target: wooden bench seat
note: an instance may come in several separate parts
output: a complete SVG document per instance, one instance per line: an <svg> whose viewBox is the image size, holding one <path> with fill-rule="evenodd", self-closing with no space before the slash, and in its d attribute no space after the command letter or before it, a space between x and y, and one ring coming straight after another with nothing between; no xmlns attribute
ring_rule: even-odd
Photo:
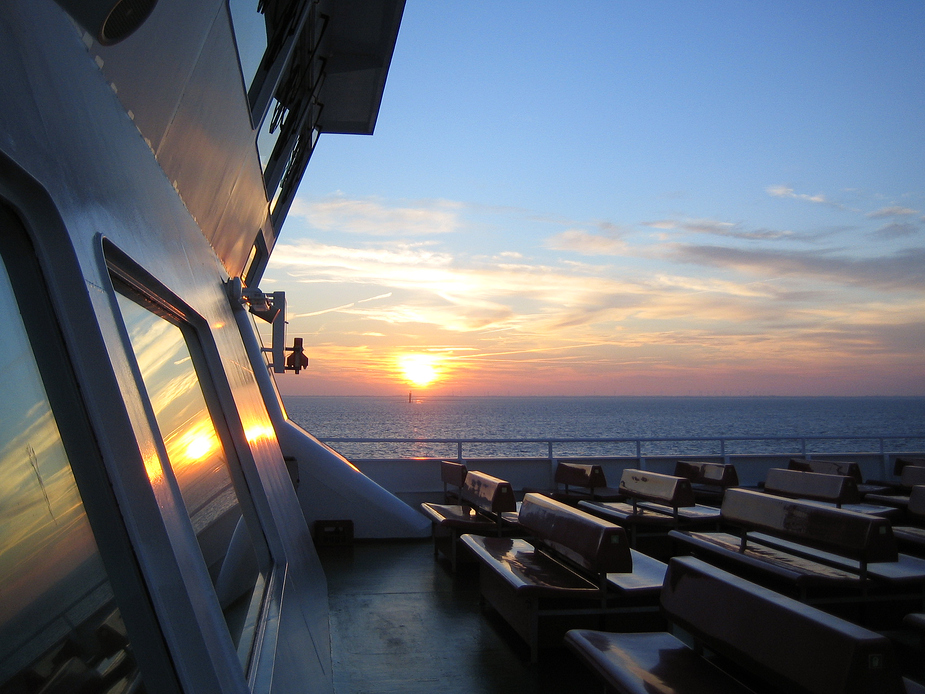
<svg viewBox="0 0 925 694"><path fill-rule="evenodd" d="M886 637L803 604L690 557L672 558L661 595L661 607L668 620L693 638L694 648L669 633L626 634L586 630L569 630L565 642L605 683L609 690L624 694L742 694L755 691L752 687L784 693L821 694L921 694L925 689L902 676L891 642ZM708 661L702 649L714 654Z"/></svg>
<svg viewBox="0 0 925 694"><path fill-rule="evenodd" d="M547 495L556 500L573 505L582 500L590 500L613 501L621 499L622 495L618 489L608 488L605 473L600 465L571 463L561 461L557 463L554 478L555 490Z"/></svg>
<svg viewBox="0 0 925 694"><path fill-rule="evenodd" d="M739 486L739 481L736 469L733 464L701 461L677 460L673 474L690 480L696 502L718 507L721 502L726 489Z"/></svg>
<svg viewBox="0 0 925 694"><path fill-rule="evenodd" d="M531 540L463 535L462 540L480 561L480 588L482 597L529 643L531 658L535 662L540 646L560 643L564 624L574 626L577 619L596 626L606 615L624 615L648 612L651 618L657 619L657 602L667 565L630 549L623 528L539 494L527 493L519 511L520 526ZM558 635L550 641L548 633L540 633L540 620L557 622Z"/></svg>
<svg viewBox="0 0 925 694"><path fill-rule="evenodd" d="M877 505L868 503L861 503L861 497L856 480L853 476L839 474L811 472L794 469L773 468L768 471L763 488L765 492L779 496L809 500L832 504L836 507L866 513L884 516L895 520L899 515L899 510L892 506Z"/></svg>
<svg viewBox="0 0 925 694"><path fill-rule="evenodd" d="M683 525L688 527L716 525L721 518L720 509L696 504L690 481L686 478L633 469L623 470L619 489L629 501L624 502L579 501L579 508L629 529L631 546L636 547L641 531L665 531Z"/></svg>
<svg viewBox="0 0 925 694"><path fill-rule="evenodd" d="M878 599L912 599L920 601L925 593L925 561L899 553L889 520L883 517L840 509L810 501L794 500L750 490L734 489L728 491L722 507L723 523L738 528L740 534L687 531L672 531L671 537L694 553L717 561L728 567L785 584L797 592L801 600L808 602L864 601ZM814 588L823 588L817 595L810 591ZM851 589L846 593L837 592L845 587Z"/></svg>
<svg viewBox="0 0 925 694"><path fill-rule="evenodd" d="M901 548L917 556L925 556L925 485L918 485L911 488L906 512L906 522L902 525L894 525L893 530L897 542Z"/></svg>
<svg viewBox="0 0 925 694"><path fill-rule="evenodd" d="M421 504L422 512L431 520L435 557L441 552L450 559L453 570L456 570L459 558L459 537L465 533L502 536L506 532L517 532L516 499L511 485L505 481L478 471L468 471L459 493L461 498L461 504L438 504L427 502Z"/></svg>
<svg viewBox="0 0 925 694"><path fill-rule="evenodd" d="M875 482L865 482L859 463L852 461L839 461L791 458L788 464L788 469L822 474L841 475L852 477L857 484L859 494L863 498L870 493L883 493L889 491L889 485Z"/></svg>
<svg viewBox="0 0 925 694"><path fill-rule="evenodd" d="M917 465L909 464L903 467L901 473L901 489L895 493L883 494L874 494L868 495L868 499L873 503L877 503L895 507L900 509L904 509L908 506L912 487L920 485L925 485L925 467L921 467Z"/></svg>

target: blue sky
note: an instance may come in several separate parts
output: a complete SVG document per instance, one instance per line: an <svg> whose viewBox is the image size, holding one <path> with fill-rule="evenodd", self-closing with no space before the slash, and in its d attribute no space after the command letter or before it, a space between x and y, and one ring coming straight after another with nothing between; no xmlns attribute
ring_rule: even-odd
<svg viewBox="0 0 925 694"><path fill-rule="evenodd" d="M461 394L922 394L925 390L925 69L925 2L699 2L451 3L408 0L374 137L322 136L272 260L263 288L288 291L290 334L303 336L313 363L305 377L280 378L283 392L388 394L408 389ZM430 364L431 383L402 369L408 354Z"/></svg>

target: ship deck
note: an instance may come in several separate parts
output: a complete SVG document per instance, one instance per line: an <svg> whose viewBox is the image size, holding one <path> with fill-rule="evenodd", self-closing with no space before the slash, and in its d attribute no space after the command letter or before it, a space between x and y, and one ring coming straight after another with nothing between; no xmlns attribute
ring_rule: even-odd
<svg viewBox="0 0 925 694"><path fill-rule="evenodd" d="M462 564L455 576L446 560L434 560L431 540L356 544L350 547L327 547L318 549L328 579L334 686L336 694L386 693L501 694L538 693L572 691L600 691L602 685L565 648L542 651L539 663L530 665L527 645L488 607L480 607L477 564Z"/></svg>
<svg viewBox="0 0 925 694"><path fill-rule="evenodd" d="M493 694L547 693L569 691L602 691L602 684L565 648L542 650L538 664L530 664L528 647L490 607L480 605L477 564L461 564L455 576L445 558L435 560L430 539L409 541L357 542L351 546L318 548L328 582L334 686L336 694L390 693ZM906 676L923 683L922 643L906 634L891 633Z"/></svg>

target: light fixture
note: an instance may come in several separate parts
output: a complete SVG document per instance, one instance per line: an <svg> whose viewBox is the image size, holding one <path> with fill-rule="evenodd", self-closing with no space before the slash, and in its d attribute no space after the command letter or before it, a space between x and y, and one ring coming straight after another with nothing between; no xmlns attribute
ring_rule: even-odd
<svg viewBox="0 0 925 694"><path fill-rule="evenodd" d="M240 277L234 277L226 285L230 300L235 308L247 305L250 313L272 324L280 312L280 308L275 306L268 297L258 288L248 288L243 285Z"/></svg>

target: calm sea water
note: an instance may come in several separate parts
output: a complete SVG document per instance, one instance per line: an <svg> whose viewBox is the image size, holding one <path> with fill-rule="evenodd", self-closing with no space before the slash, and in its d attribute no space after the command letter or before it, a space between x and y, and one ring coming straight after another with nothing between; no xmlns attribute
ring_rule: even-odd
<svg viewBox="0 0 925 694"><path fill-rule="evenodd" d="M322 397L290 396L284 399L290 418L319 438L494 439L658 438L863 436L868 437L903 437L886 442L887 451L920 451L925 449L925 397L816 398L744 397L461 397L404 399L383 397ZM457 457L456 444L379 444L337 443L331 444L347 457ZM546 444L489 444L465 443L464 454L469 457L492 455L546 456ZM635 444L556 443L556 456L601 455L635 455ZM643 454L718 454L717 442L651 442L643 444ZM800 453L799 441L772 443L752 441L727 444L726 453L777 452ZM809 441L808 452L878 450L878 441Z"/></svg>

